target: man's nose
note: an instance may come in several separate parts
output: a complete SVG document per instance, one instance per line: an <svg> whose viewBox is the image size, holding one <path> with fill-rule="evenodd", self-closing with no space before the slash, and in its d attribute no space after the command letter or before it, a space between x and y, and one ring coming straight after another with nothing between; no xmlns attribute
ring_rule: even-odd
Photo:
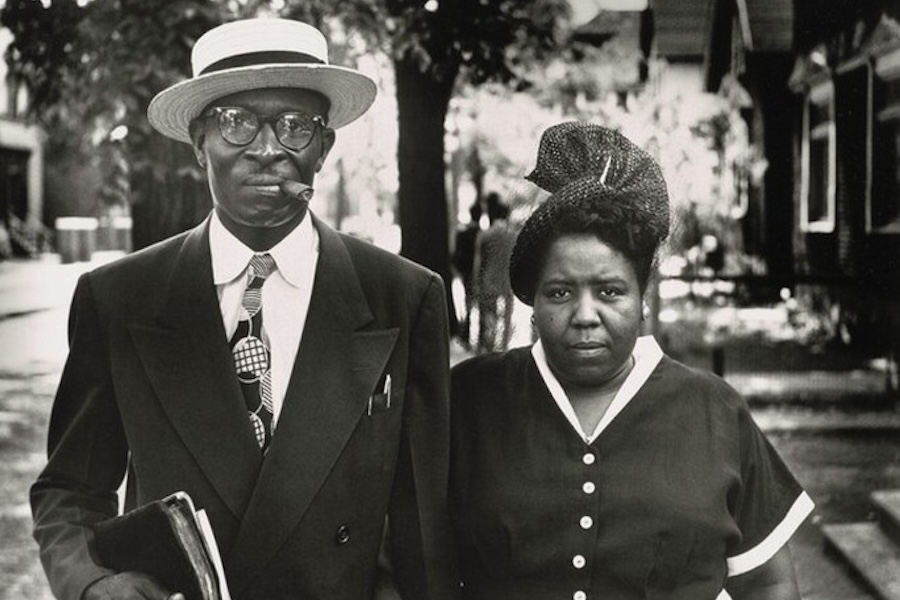
<svg viewBox="0 0 900 600"><path fill-rule="evenodd" d="M251 157L263 163L272 162L286 157L286 150L278 140L273 127L271 123L263 123L249 147L247 153Z"/></svg>

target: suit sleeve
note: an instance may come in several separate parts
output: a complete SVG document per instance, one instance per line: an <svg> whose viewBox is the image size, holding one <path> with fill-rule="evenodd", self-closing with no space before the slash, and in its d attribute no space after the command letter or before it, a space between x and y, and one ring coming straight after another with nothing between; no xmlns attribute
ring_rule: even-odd
<svg viewBox="0 0 900 600"><path fill-rule="evenodd" d="M90 556L91 524L117 514L117 490L123 478L127 462L127 448L109 376L107 353L89 275L83 275L77 284L69 317L69 353L53 405L48 431L48 463L31 488L30 496L34 522L34 536L40 547L40 556L54 595L61 600L79 600L86 586L111 572L96 565Z"/></svg>
<svg viewBox="0 0 900 600"><path fill-rule="evenodd" d="M410 334L408 374L403 429L390 509L390 546L396 584L405 600L439 600L457 598L459 592L447 507L449 456L449 339L447 310L443 285L438 275L432 275L420 307L414 316Z"/></svg>

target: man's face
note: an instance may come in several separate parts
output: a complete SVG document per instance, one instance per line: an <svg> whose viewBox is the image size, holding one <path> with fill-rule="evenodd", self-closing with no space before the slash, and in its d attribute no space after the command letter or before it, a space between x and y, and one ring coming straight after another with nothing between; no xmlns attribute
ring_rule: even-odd
<svg viewBox="0 0 900 600"><path fill-rule="evenodd" d="M263 123L253 140L245 145L236 145L223 139L216 116L200 117L191 130L193 145L198 162L206 170L215 207L223 221L240 227L274 228L301 221L308 205L284 193L278 185L286 180L299 181L311 186L334 142L334 131L317 125L312 140L304 149L292 150L284 146L276 136L273 123ZM303 89L274 88L245 91L216 100L209 107L234 107L246 109L263 117L295 112L326 117L328 103L317 93Z"/></svg>

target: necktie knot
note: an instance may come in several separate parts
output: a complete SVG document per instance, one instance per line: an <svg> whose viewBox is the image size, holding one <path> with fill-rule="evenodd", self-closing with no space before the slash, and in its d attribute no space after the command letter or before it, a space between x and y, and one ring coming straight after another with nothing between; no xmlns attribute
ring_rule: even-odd
<svg viewBox="0 0 900 600"><path fill-rule="evenodd" d="M249 264L249 270L252 277L258 278L264 280L268 277L275 268L275 259L268 253L262 254L254 254L251 258Z"/></svg>

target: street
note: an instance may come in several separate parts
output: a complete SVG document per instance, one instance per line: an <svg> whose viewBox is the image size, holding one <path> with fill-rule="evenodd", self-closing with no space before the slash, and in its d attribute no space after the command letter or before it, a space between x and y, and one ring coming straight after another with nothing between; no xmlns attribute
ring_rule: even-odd
<svg viewBox="0 0 900 600"><path fill-rule="evenodd" d="M0 356L0 540L0 600L43 600L51 598L37 559L37 548L30 535L31 522L26 490L43 464L46 428L52 397L65 357L65 331L68 300L78 273L88 265L0 265L0 303L16 308L5 312L13 316L0 317L0 341L5 349ZM806 600L875 600L848 575L841 564L825 550L819 528L820 523L862 520L869 518L868 493L875 489L900 488L900 435L895 427L871 426L878 414L862 421L847 418L839 412L803 413L800 409L770 408L760 411L757 419L769 433L770 439L817 504L815 512L791 543L803 595ZM818 423L817 427L783 427L784 422ZM39 310L26 310L30 304Z"/></svg>
<svg viewBox="0 0 900 600"><path fill-rule="evenodd" d="M37 547L30 535L31 521L26 491L45 460L46 427L52 397L64 357L66 309L58 308L0 321L0 336L4 349L0 361L0 540L0 598L42 600L51 598L37 556Z"/></svg>

